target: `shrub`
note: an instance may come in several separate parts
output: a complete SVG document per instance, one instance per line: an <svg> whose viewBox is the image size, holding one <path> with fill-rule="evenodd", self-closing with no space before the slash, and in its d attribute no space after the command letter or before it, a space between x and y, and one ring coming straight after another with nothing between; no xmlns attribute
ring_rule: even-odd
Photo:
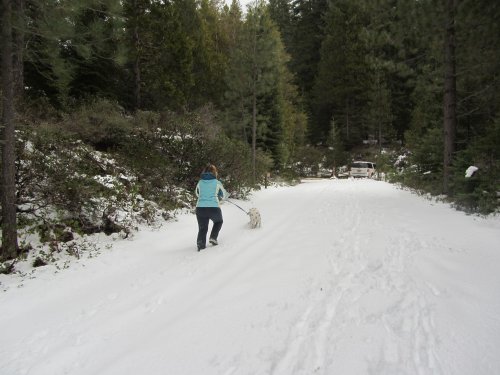
<svg viewBox="0 0 500 375"><path fill-rule="evenodd" d="M81 140L85 143L93 146L96 150L103 151L109 151L114 149L123 145L133 126L130 116L125 116L124 110L117 104L104 99L99 99L84 105L73 112L65 116L61 126L67 131L72 133L75 138Z"/></svg>
<svg viewBox="0 0 500 375"><path fill-rule="evenodd" d="M193 191L202 168L209 162L217 164L226 187L233 195L244 196L252 185L252 168L250 147L244 143L230 139L220 132L212 108L203 108L198 111L185 114L141 112L134 116L124 114L118 107L107 101L99 101L87 105L60 120L47 121L43 124L27 124L18 134L18 172L19 218L20 228L38 233L41 240L50 245L52 251L71 247L74 234L90 234L98 232L109 234L119 232L127 236L137 223L154 224L159 218L168 219L173 216L172 211L178 208L191 206L194 202ZM256 165L259 182L271 166L271 160L259 152Z"/></svg>
<svg viewBox="0 0 500 375"><path fill-rule="evenodd" d="M418 135L407 133L409 145L411 152L408 153L404 165L400 166L400 171L399 175L394 177L394 179L414 189L426 191L434 195L441 194L443 189L442 154L442 130L438 128L428 129L426 133Z"/></svg>
<svg viewBox="0 0 500 375"><path fill-rule="evenodd" d="M457 207L469 212L475 212L483 214L488 214L497 211L499 206L500 176L500 165L498 161L500 157L500 152L498 146L500 143L500 120L492 123L483 136L476 138L468 148L457 153L453 168L453 175L451 187L452 191L452 196ZM480 169L470 178L465 177L465 172L468 167L474 165Z"/></svg>
<svg viewBox="0 0 500 375"><path fill-rule="evenodd" d="M309 146L305 146L298 149L296 153L295 158L291 166L294 173L302 177L315 177L318 173L322 162L324 158L323 153L319 149Z"/></svg>

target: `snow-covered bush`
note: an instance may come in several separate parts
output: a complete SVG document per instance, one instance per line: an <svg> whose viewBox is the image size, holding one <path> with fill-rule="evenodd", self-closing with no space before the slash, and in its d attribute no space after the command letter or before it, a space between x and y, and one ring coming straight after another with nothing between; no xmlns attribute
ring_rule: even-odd
<svg viewBox="0 0 500 375"><path fill-rule="evenodd" d="M26 118L24 126L17 132L17 154L18 228L26 249L32 241L41 243L45 256L38 257L45 262L50 261L53 254L63 252L77 256L86 247L84 237L98 233L129 237L140 224L157 225L173 217L178 209L192 208L195 201L193 192L202 169L209 162L217 165L226 188L235 196L243 197L251 189L253 177L250 146L244 143L230 139L218 130L214 115L207 109L185 114L142 112L132 115L126 114L121 108L106 101L86 105L68 116L45 119L41 122ZM259 152L257 162L257 176L264 176L273 162Z"/></svg>

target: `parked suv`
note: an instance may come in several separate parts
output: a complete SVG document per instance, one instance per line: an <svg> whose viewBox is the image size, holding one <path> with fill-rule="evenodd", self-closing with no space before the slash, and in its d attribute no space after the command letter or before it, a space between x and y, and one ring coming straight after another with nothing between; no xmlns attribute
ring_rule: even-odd
<svg viewBox="0 0 500 375"><path fill-rule="evenodd" d="M350 172L350 176L353 177L360 177L371 178L374 176L375 172L375 167L376 167L375 163L364 161L354 161L351 165Z"/></svg>

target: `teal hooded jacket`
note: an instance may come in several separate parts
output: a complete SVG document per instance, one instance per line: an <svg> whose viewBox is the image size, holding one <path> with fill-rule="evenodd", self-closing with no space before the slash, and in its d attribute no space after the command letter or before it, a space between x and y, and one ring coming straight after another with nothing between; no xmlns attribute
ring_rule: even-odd
<svg viewBox="0 0 500 375"><path fill-rule="evenodd" d="M219 201L222 199L227 198L227 193L224 188L221 182L211 173L207 172L202 174L201 178L196 187L196 194L198 198L197 207L219 207Z"/></svg>

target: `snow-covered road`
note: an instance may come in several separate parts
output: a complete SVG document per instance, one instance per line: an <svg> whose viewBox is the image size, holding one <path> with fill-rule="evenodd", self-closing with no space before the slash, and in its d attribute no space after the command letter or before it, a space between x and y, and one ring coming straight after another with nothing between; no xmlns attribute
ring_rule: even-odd
<svg viewBox="0 0 500 375"><path fill-rule="evenodd" d="M37 278L24 281L24 286L16 289L5 275L0 280L7 290L0 293L0 375L62 375L251 375L470 374L500 374L500 220L473 217L403 191L387 183L369 180L317 180L290 187L271 188L254 194L250 202L236 202L246 208L259 207L264 227L252 230L247 227L247 216L233 205L223 205L225 221L218 246L195 252L196 218L188 214L156 231L142 230L133 241L116 242L113 249L96 258L83 260L56 274L51 266L37 272Z"/></svg>

